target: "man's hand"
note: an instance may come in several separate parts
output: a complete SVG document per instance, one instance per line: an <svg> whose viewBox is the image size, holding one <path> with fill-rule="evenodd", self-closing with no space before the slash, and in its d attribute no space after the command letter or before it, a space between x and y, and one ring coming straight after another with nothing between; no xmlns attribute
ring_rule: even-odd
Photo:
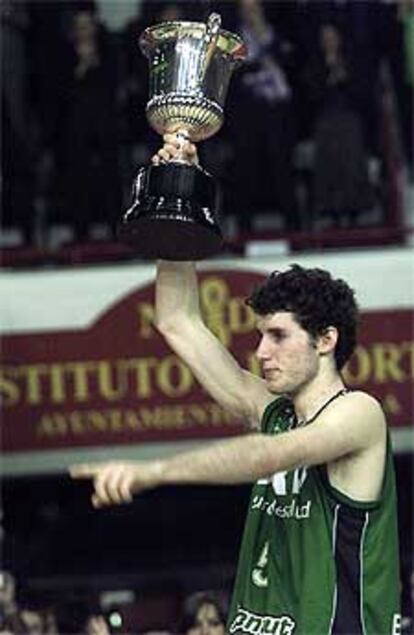
<svg viewBox="0 0 414 635"><path fill-rule="evenodd" d="M155 165L178 158L191 164L199 164L198 156L196 146L184 138L184 132L181 134L179 130L176 134L165 134L163 137L164 145L152 158L152 163ZM186 138L187 133L185 133Z"/></svg>
<svg viewBox="0 0 414 635"><path fill-rule="evenodd" d="M77 479L89 479L93 480L94 492L91 499L93 506L97 508L108 505L120 504L132 502L133 494L161 485L161 461L143 461L141 462L115 462L73 465L69 470L72 478Z"/></svg>

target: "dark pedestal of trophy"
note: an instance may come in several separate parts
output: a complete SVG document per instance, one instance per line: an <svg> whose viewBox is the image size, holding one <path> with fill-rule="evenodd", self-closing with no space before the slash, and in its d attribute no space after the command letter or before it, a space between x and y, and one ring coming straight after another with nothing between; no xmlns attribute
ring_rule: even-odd
<svg viewBox="0 0 414 635"><path fill-rule="evenodd" d="M146 110L149 123L160 134L180 132L179 138L195 142L206 139L216 133L223 123L223 107L231 75L234 69L245 57L246 51L242 41L238 36L220 29L221 21L219 14L211 14L206 24L193 22L168 22L146 29L140 39L140 46L150 63L150 98ZM134 185L132 206L126 212L120 224L119 233L121 240L133 246L138 256L149 259L196 260L210 256L220 251L222 236L217 216L217 187L212 177L200 166L190 164L179 156L167 163L142 167L138 172Z"/></svg>

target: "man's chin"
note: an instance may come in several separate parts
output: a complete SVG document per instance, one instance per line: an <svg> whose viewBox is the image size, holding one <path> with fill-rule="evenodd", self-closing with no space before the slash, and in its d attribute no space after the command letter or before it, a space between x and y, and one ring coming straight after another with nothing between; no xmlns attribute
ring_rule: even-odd
<svg viewBox="0 0 414 635"><path fill-rule="evenodd" d="M286 390L282 389L284 388L279 385L276 385L272 382L268 382L267 385L267 389L273 394L277 396L280 396L286 394Z"/></svg>

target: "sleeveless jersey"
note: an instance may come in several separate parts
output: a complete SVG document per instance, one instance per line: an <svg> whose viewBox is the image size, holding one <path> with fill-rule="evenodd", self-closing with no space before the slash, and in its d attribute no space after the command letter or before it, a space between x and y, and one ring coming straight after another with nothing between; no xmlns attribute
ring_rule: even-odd
<svg viewBox="0 0 414 635"><path fill-rule="evenodd" d="M253 488L242 543L238 568L226 632L236 635L321 635L336 634L359 635L396 635L400 634L399 573L395 478L391 448L388 440L385 470L381 495L377 502L360 502L350 499L330 485L325 466L300 467L292 471L276 473L272 478L258 480ZM262 433L275 434L289 430L295 419L292 402L286 398L279 398L267 407L262 420Z"/></svg>

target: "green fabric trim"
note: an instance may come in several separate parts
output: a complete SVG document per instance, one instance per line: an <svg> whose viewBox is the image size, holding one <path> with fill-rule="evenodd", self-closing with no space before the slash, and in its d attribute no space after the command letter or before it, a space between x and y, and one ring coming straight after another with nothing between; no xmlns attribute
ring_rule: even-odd
<svg viewBox="0 0 414 635"><path fill-rule="evenodd" d="M278 396L280 397L277 397L268 404L263 412L262 417L262 421L267 420L267 417L270 416L270 410L272 410L272 412L275 407L278 407L285 398L282 396Z"/></svg>

